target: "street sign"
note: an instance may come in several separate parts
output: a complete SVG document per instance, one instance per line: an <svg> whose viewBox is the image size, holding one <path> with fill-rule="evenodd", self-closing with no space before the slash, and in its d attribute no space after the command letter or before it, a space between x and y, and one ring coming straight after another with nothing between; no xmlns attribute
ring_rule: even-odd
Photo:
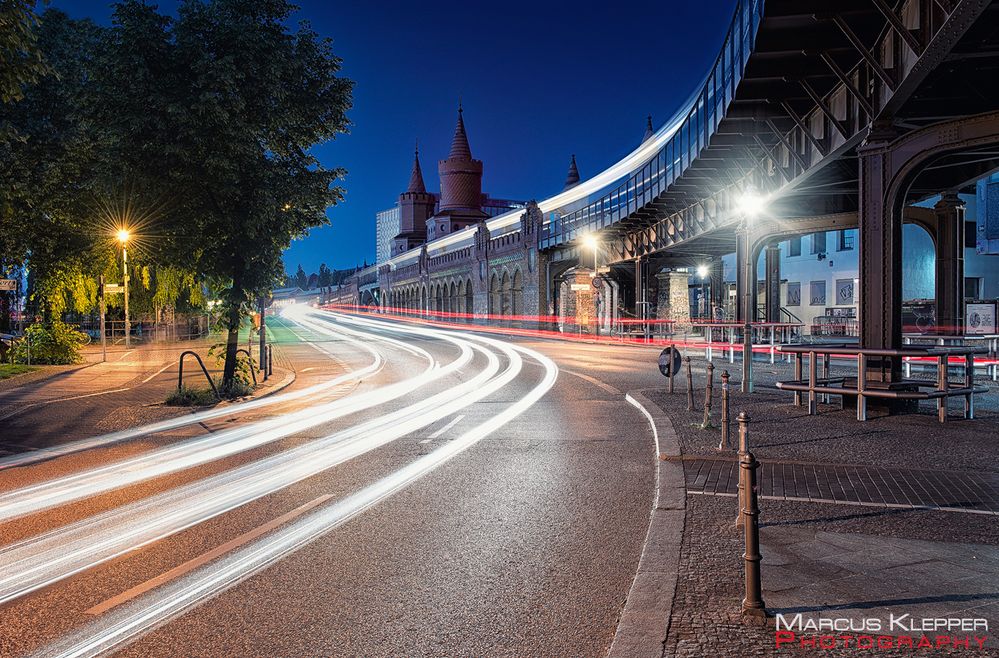
<svg viewBox="0 0 999 658"><path fill-rule="evenodd" d="M17 281L14 279L0 279L0 291L15 291L17 288Z"/></svg>
<svg viewBox="0 0 999 658"><path fill-rule="evenodd" d="M681 356L679 351L673 346L669 346L662 351L659 357L658 363L661 374L668 377L671 373L675 374L679 372L681 364Z"/></svg>
<svg viewBox="0 0 999 658"><path fill-rule="evenodd" d="M124 292L124 287L119 284L105 284L104 289L104 294L116 294Z"/></svg>
<svg viewBox="0 0 999 658"><path fill-rule="evenodd" d="M611 267L609 266L603 266L605 267L600 267L596 268L596 273L599 274L607 274L611 272Z"/></svg>
<svg viewBox="0 0 999 658"><path fill-rule="evenodd" d="M586 284L571 284L571 291L586 291L590 289L590 286Z"/></svg>

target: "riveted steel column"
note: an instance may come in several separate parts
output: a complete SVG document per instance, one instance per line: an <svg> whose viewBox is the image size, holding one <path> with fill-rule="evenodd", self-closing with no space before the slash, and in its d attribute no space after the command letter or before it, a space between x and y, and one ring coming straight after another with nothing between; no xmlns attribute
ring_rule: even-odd
<svg viewBox="0 0 999 658"><path fill-rule="evenodd" d="M780 287L781 276L780 263L780 244L774 243L767 246L765 252L765 280L766 302L766 322L777 323L781 322Z"/></svg>
<svg viewBox="0 0 999 658"><path fill-rule="evenodd" d="M950 335L962 335L965 329L964 306L964 246L965 205L955 192L945 192L934 207L937 217L936 258L936 328L939 333Z"/></svg>

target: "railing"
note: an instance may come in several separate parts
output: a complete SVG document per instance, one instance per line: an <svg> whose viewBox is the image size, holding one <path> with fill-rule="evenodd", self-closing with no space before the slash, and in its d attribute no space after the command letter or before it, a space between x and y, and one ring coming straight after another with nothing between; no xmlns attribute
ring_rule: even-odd
<svg viewBox="0 0 999 658"><path fill-rule="evenodd" d="M776 383L778 389L794 391L794 406L802 406L802 393L808 393L808 414L816 415L819 395L853 396L857 397L857 421L867 421L867 398L873 398L904 401L937 400L938 422L947 422L947 398L952 397L964 397L964 418L974 418L974 394L987 392L987 387L974 385L974 355L987 353L984 348L961 347L940 347L896 350L859 348L845 345L809 346L782 345L780 351L794 355L794 380ZM902 361L914 358L935 359L937 363L937 381L905 379L885 385L866 381L868 359L872 357ZM854 382L847 377L829 377L829 358L834 355L851 357L856 360L857 374ZM964 368L964 379L962 383L952 384L949 378L950 360L957 356ZM803 358L806 354L808 358L808 379L803 378ZM822 377L818 376L817 359L822 356Z"/></svg>
<svg viewBox="0 0 999 658"><path fill-rule="evenodd" d="M700 93L696 98L687 116L666 144L643 166L632 174L619 186L585 207L563 216L554 213L539 237L539 248L544 249L569 242L584 233L599 229L620 221L652 201L677 180L709 142L735 96L735 92L753 48L763 12L763 0L740 0L721 51Z"/></svg>

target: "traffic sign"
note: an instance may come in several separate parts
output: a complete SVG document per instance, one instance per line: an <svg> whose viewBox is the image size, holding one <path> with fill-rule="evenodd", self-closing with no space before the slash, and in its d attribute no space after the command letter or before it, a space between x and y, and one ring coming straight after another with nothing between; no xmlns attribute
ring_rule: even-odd
<svg viewBox="0 0 999 658"><path fill-rule="evenodd" d="M116 294L124 292L124 287L119 284L105 284L104 289L104 294Z"/></svg>
<svg viewBox="0 0 999 658"><path fill-rule="evenodd" d="M675 374L679 372L681 364L681 356L679 351L673 346L669 346L662 351L658 360L659 368L662 375L669 377L671 373Z"/></svg>
<svg viewBox="0 0 999 658"><path fill-rule="evenodd" d="M578 284L574 283L569 285L572 291L585 291L590 289L590 286L586 284Z"/></svg>
<svg viewBox="0 0 999 658"><path fill-rule="evenodd" d="M0 291L15 291L17 288L17 281L14 279L0 279Z"/></svg>

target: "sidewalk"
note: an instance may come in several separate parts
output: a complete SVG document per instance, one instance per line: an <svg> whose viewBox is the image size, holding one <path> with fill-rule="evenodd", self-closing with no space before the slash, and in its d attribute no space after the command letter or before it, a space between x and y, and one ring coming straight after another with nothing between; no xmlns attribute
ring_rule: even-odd
<svg viewBox="0 0 999 658"><path fill-rule="evenodd" d="M20 378L11 378L0 391L0 424L3 428L3 436L0 440L0 455L53 446L69 441L189 413L191 408L164 406L164 401L177 384L178 363L181 352L195 350L213 371L206 352L217 340L212 337L198 340L139 345L127 351L121 346L109 348L107 362L100 362L100 346L88 346L85 356L88 362L79 366L45 368ZM282 348L276 345L274 374L255 392L254 398L271 393L290 384L294 379L294 366L282 353ZM184 382L197 387L207 386L203 374L193 359L186 359Z"/></svg>
<svg viewBox="0 0 999 658"><path fill-rule="evenodd" d="M973 656L999 656L999 554L999 419L993 386L974 421L958 420L956 412L941 426L928 405L922 413L856 422L853 413L822 405L817 416L808 416L805 408L791 406L791 395L762 385L751 395L740 394L734 381L731 390L732 441L738 440L736 417L741 410L750 413L750 446L759 461L763 598L772 617L765 623L744 620L740 614L743 592L742 533L733 526L737 512L734 453L717 451L719 429L701 430L705 362L694 355L695 411L687 411L686 378L677 381L672 397L662 389L643 391L669 417L679 439L679 454L664 457L683 466L688 503L665 656L816 656L856 655L858 647L810 648L809 638L823 633L804 630L777 649L773 615L810 620L852 619L855 624L876 618L883 621L883 634L898 643L907 633L889 626L890 615L918 618L963 617L988 620L984 651L971 642ZM916 651L915 655L969 655L960 642L976 633L943 631L926 633L929 637L952 636L959 642ZM712 420L717 427L720 415L720 373L728 365L717 363ZM915 649L874 649L878 656L910 656ZM772 380L783 367L767 365L757 381ZM736 379L739 364L728 368ZM909 633L918 643L922 633Z"/></svg>

